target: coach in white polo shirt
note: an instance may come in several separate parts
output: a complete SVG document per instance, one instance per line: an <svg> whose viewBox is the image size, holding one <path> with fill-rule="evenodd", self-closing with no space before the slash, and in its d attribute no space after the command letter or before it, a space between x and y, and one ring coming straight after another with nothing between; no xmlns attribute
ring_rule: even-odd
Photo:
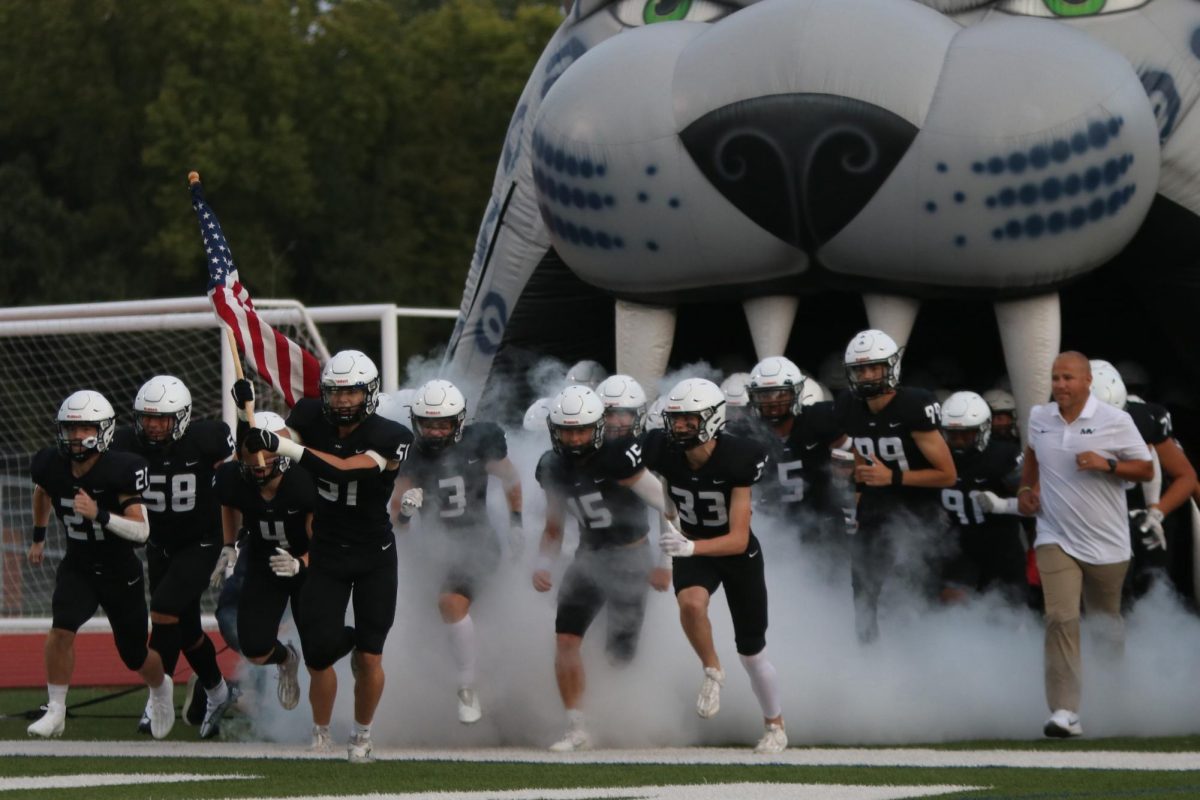
<svg viewBox="0 0 1200 800"><path fill-rule="evenodd" d="M1045 735L1057 738L1081 735L1079 716L1081 669L1079 620L1081 599L1114 658L1123 653L1124 631L1120 611L1121 589L1131 555L1125 487L1127 481L1147 481L1154 475L1149 450L1128 413L1097 400L1090 392L1092 378L1089 361L1083 354L1071 351L1060 354L1052 365L1052 403L1032 407L1018 505L1021 514L1037 516L1036 556L1045 598L1045 692L1052 713L1044 727Z"/></svg>

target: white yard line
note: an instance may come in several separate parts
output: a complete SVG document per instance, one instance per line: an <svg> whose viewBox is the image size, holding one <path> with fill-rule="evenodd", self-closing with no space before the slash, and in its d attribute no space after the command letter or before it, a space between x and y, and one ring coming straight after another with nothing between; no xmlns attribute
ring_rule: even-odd
<svg viewBox="0 0 1200 800"><path fill-rule="evenodd" d="M748 800L900 800L929 797L978 789L987 787L942 785L916 786L873 786L813 784L747 783L569 789L529 789L505 791L455 792L437 792L357 795L354 800L605 800L623 798L634 800L728 800L733 797ZM277 800L345 800L344 796L283 797Z"/></svg>
<svg viewBox="0 0 1200 800"><path fill-rule="evenodd" d="M568 754L553 754L543 750L524 748L444 749L389 748L376 746L375 755L379 760L600 764L776 764L800 766L932 767L991 767L1179 771L1200 770L1200 752L1168 752L971 750L831 748L794 748L774 756L760 756L747 749L694 747L629 750L599 750ZM0 756L182 757L247 759L270 758L316 758L302 745L206 742L109 742L12 740L0 742ZM319 758L344 759L340 751Z"/></svg>
<svg viewBox="0 0 1200 800"><path fill-rule="evenodd" d="M22 790L30 790L83 788L140 784L157 784L255 779L260 776L235 774L225 775L205 775L189 773L170 773L158 774L136 773L134 774L87 774L0 778L0 792Z"/></svg>

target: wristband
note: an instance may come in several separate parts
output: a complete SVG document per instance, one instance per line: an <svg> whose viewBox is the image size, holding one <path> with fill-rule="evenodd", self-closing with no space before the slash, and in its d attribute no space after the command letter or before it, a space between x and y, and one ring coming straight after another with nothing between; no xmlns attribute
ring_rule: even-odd
<svg viewBox="0 0 1200 800"><path fill-rule="evenodd" d="M1032 492L1033 488L1030 486L1021 486L1016 493L1018 497L1025 492Z"/></svg>
<svg viewBox="0 0 1200 800"><path fill-rule="evenodd" d="M514 526L519 527L522 525L522 512L518 510L519 511L510 511L510 526Z"/></svg>
<svg viewBox="0 0 1200 800"><path fill-rule="evenodd" d="M47 532L47 526L39 526L35 525L33 528L33 543L41 543L46 540Z"/></svg>
<svg viewBox="0 0 1200 800"><path fill-rule="evenodd" d="M891 486L903 486L903 470L897 469L892 472Z"/></svg>
<svg viewBox="0 0 1200 800"><path fill-rule="evenodd" d="M110 512L106 509L102 508L98 510L94 521L102 527L106 527L111 518Z"/></svg>
<svg viewBox="0 0 1200 800"><path fill-rule="evenodd" d="M297 463L303 458L305 452L305 448L288 437L281 436L276 451L278 455L288 458Z"/></svg>

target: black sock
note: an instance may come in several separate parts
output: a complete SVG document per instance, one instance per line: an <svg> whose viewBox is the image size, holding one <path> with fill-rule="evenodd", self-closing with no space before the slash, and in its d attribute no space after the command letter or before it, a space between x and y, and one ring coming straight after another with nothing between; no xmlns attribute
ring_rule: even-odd
<svg viewBox="0 0 1200 800"><path fill-rule="evenodd" d="M204 689L212 689L219 685L223 678L216 660L215 648L210 638L205 633L197 646L184 652L185 657L198 677Z"/></svg>
<svg viewBox="0 0 1200 800"><path fill-rule="evenodd" d="M148 646L158 652L162 661L165 674L173 677L180 653L180 638L179 625L175 623L162 623L154 622L152 626Z"/></svg>
<svg viewBox="0 0 1200 800"><path fill-rule="evenodd" d="M264 663L268 665L275 665L284 663L288 655L288 650L278 641L276 641L271 652Z"/></svg>

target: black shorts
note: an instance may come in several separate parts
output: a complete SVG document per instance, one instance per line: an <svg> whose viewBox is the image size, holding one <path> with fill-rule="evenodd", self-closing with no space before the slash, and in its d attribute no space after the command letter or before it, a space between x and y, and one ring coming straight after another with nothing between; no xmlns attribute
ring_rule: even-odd
<svg viewBox="0 0 1200 800"><path fill-rule="evenodd" d="M501 549L497 538L489 528L468 532L434 532L440 538L434 545L433 554L445 576L439 591L443 593L459 594L473 601L487 582L496 572L501 559Z"/></svg>
<svg viewBox="0 0 1200 800"><path fill-rule="evenodd" d="M955 527L959 548L958 554L947 563L944 581L978 591L985 590L995 583L1023 589L1025 582L1026 557L1017 522L1013 518L1011 530L1005 531L976 527Z"/></svg>
<svg viewBox="0 0 1200 800"><path fill-rule="evenodd" d="M394 535L389 535L385 543L352 545L316 540L310 551L310 565L301 595L302 614L300 632L306 662L318 670L329 666L342 655L340 644L346 624L346 610L352 600L354 612L354 647L366 653L381 654L387 634L394 623L398 584L398 568Z"/></svg>
<svg viewBox="0 0 1200 800"><path fill-rule="evenodd" d="M643 621L649 586L648 581L653 565L649 544L644 541L634 546L593 550L579 550L563 577L559 593L555 629L557 634L570 634L582 637L604 605L608 607L606 650L613 659L625 663L634 656Z"/></svg>
<svg viewBox="0 0 1200 800"><path fill-rule="evenodd" d="M74 633L102 607L108 617L118 652L124 664L131 670L141 669L147 656L147 613L142 565L135 555L130 554L129 558L113 563L94 564L78 563L68 557L62 561L57 569L55 587L52 599L53 627Z"/></svg>
<svg viewBox="0 0 1200 800"><path fill-rule="evenodd" d="M300 624L301 593L307 573L303 570L296 576L288 578L275 575L266 563L253 563L247 565L238 600L237 613L237 638L242 654L248 658L255 658L269 655L278 639L278 629L289 601L292 606L292 614L298 629Z"/></svg>
<svg viewBox="0 0 1200 800"><path fill-rule="evenodd" d="M207 589L221 549L218 541L191 541L178 547L162 547L152 544L147 544L147 556L151 594L150 611L177 617L180 625L181 642L185 650L202 634L200 619L200 600Z"/></svg>
<svg viewBox="0 0 1200 800"><path fill-rule="evenodd" d="M676 594L687 588L698 586L705 588L711 596L723 584L734 627L736 648L739 654L747 656L755 655L763 650L766 644L765 634L768 626L768 607L762 549L756 537L751 533L746 550L741 555L732 556L676 558L673 564L673 583Z"/></svg>

